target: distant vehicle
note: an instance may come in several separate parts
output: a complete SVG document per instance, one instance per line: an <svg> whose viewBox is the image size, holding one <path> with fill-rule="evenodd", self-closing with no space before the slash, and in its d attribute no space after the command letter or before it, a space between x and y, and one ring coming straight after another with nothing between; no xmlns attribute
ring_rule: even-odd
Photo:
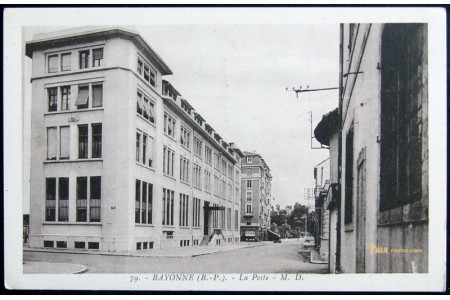
<svg viewBox="0 0 450 300"><path fill-rule="evenodd" d="M268 230L268 239L269 241L273 241L275 243L281 243L281 236L277 233L270 230Z"/></svg>

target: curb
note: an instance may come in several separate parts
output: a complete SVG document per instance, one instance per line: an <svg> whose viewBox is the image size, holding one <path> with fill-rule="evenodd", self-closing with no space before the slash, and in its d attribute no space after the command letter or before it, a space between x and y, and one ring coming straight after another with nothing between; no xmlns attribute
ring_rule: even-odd
<svg viewBox="0 0 450 300"><path fill-rule="evenodd" d="M328 264L328 261L314 260L313 258L313 254L314 250L311 250L302 249L298 250L299 255L300 254L305 253L310 253L310 263L315 264Z"/></svg>
<svg viewBox="0 0 450 300"><path fill-rule="evenodd" d="M264 245L262 244L257 244L255 245L249 245L232 249L221 249L217 251L212 251L203 253L185 254L164 255L164 254L159 255L157 254L141 255L137 255L133 253L128 253L106 252L90 252L84 251L62 250L45 249L37 248L24 248L23 251L26 252L49 253L55 253L62 254L60 253L71 254L85 254L92 255L115 256L133 257L152 258L185 258L202 256L217 253L232 251L242 249L255 247Z"/></svg>

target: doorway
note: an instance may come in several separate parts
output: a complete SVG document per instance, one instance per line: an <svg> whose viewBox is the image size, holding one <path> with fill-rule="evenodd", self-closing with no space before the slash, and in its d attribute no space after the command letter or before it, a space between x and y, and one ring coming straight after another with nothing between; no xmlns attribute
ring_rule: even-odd
<svg viewBox="0 0 450 300"><path fill-rule="evenodd" d="M204 223L203 221L204 227L204 235L209 235L209 211L210 213L209 207L209 203L210 202L206 201L204 203Z"/></svg>

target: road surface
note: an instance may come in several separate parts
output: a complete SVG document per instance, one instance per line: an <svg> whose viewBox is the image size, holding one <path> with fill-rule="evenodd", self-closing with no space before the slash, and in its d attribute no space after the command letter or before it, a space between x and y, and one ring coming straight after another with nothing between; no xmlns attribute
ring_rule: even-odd
<svg viewBox="0 0 450 300"><path fill-rule="evenodd" d="M87 266L87 273L327 273L327 264L313 264L306 260L298 251L301 246L301 242L297 240L289 240L277 244L266 242L261 246L239 249L193 257L172 258L144 257L132 257L108 255L75 254L63 253L24 252L24 260L57 263L69 263Z"/></svg>

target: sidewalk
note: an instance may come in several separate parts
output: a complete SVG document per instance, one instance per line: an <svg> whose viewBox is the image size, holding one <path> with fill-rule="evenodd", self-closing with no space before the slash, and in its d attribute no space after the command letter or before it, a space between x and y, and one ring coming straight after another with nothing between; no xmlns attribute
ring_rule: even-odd
<svg viewBox="0 0 450 300"><path fill-rule="evenodd" d="M61 263L41 262L29 261L23 262L23 273L26 274L80 274L86 272L87 268L85 266L76 264Z"/></svg>
<svg viewBox="0 0 450 300"><path fill-rule="evenodd" d="M154 249L137 251L127 252L121 252L91 251L82 251L70 249L65 250L63 249L52 249L30 248L24 248L24 252L35 252L58 253L78 254L97 255L123 256L136 257L159 257L172 258L193 257L215 253L230 251L238 249L255 247L264 245L265 242L242 242L237 244L230 244L219 246L204 246L186 247L182 247L159 249Z"/></svg>
<svg viewBox="0 0 450 300"><path fill-rule="evenodd" d="M139 257L177 258L185 258L235 250L245 248L258 247L270 242L264 242L254 243L244 242L246 243L231 244L220 246L203 246L174 248L158 249L154 249L143 251L138 251L118 253L99 251L82 251L54 249L44 249L24 248L23 251L30 253L55 253L72 254L95 255L116 256ZM24 261L23 268L24 274L79 274L87 271L87 267L77 264L28 261Z"/></svg>

